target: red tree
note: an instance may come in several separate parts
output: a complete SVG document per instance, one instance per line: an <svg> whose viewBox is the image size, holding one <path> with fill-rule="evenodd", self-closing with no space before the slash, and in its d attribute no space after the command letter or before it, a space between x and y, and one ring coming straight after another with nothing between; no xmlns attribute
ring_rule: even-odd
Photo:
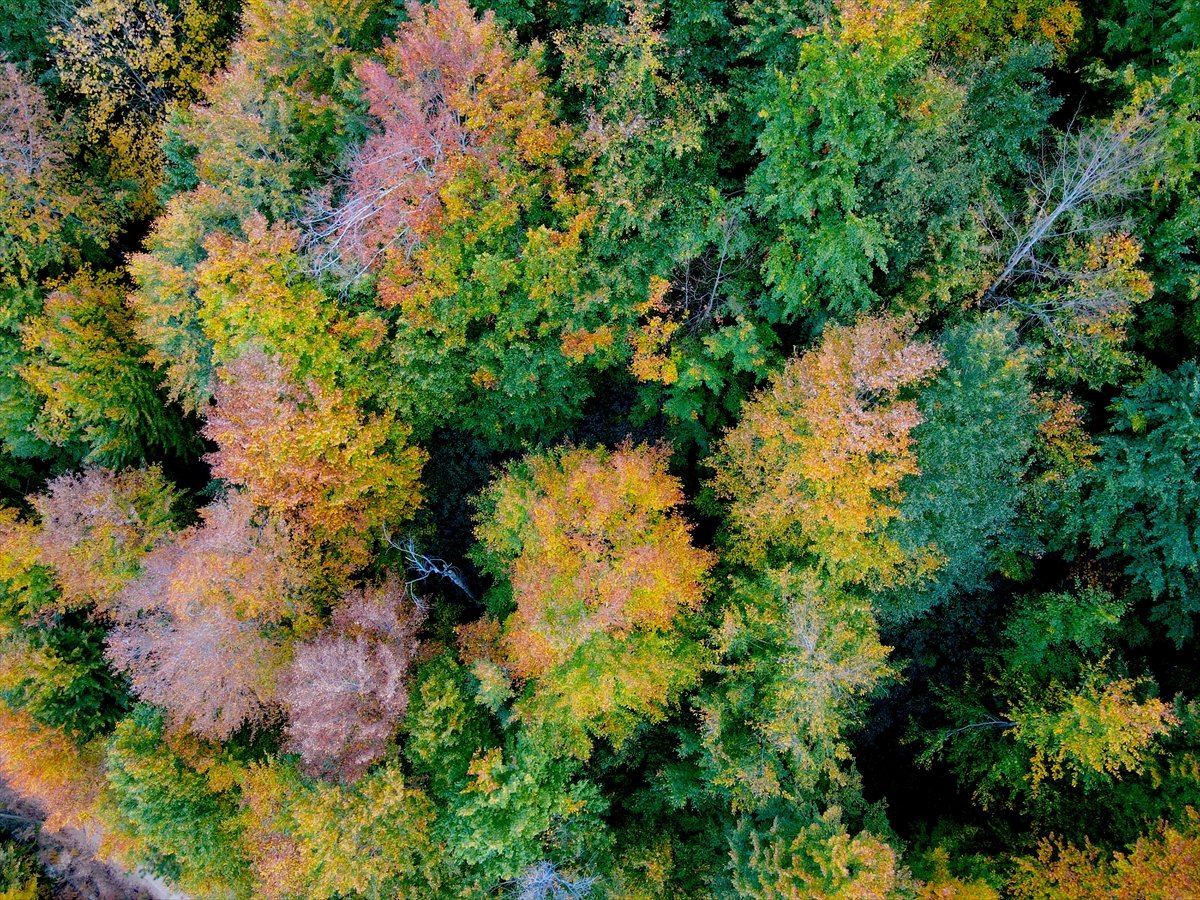
<svg viewBox="0 0 1200 900"><path fill-rule="evenodd" d="M372 115L379 119L383 129L365 142L353 161L346 199L336 210L319 210L316 220L318 236L327 242L326 263L351 262L362 269L375 265L393 248L411 251L437 223L443 211L442 190L458 175L473 168L483 172L494 166L503 153L510 150L529 162L539 161L561 143L562 131L551 124L550 106L533 59L516 58L490 11L478 19L467 0L442 0L437 4L408 3L408 20L383 48L384 64L366 61L357 68Z"/></svg>

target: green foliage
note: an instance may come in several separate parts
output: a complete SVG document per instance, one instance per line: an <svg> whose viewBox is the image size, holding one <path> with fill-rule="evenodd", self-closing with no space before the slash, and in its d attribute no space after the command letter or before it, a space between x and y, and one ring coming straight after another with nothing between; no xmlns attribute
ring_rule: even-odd
<svg viewBox="0 0 1200 900"><path fill-rule="evenodd" d="M60 729L83 745L98 735L108 733L130 708L130 698L125 682L108 667L104 652L105 628L77 613L57 615L51 622L36 623L21 633L7 635L3 642L4 670L0 676L0 698L12 708L27 711L37 722ZM25 664L21 672L8 671L19 661Z"/></svg>
<svg viewBox="0 0 1200 900"><path fill-rule="evenodd" d="M899 864L896 851L884 840L868 831L852 836L841 821L840 810L834 808L816 821L807 825L777 820L764 832L743 825L733 852L733 885L737 896L773 900L803 896L846 899L871 896L899 896L908 885L907 873Z"/></svg>
<svg viewBox="0 0 1200 900"><path fill-rule="evenodd" d="M892 290L908 276L919 286L913 301L922 311L946 299L963 264L953 258L968 253L973 242L967 208L975 175L959 150L964 89L929 68L919 4L877 2L843 4L837 16L804 33L797 66L779 73L759 115L766 121L757 146L764 159L748 184L759 207L777 231L763 270L771 289L762 310L771 321L791 321L805 314L831 315L844 321L884 304L880 289L890 280ZM940 284L942 267L949 270L950 284Z"/></svg>
<svg viewBox="0 0 1200 900"><path fill-rule="evenodd" d="M498 884L515 879L523 870L546 858L586 858L602 860L608 851L609 837L602 818L608 805L594 784L579 775L579 763L553 754L554 735L544 732L525 732L507 741L504 749L480 750L471 761L468 780L452 803L446 816L438 820L436 832L460 891L466 895L485 891Z"/></svg>
<svg viewBox="0 0 1200 900"><path fill-rule="evenodd" d="M5 837L0 839L0 897L4 900L50 900L52 889L33 850L29 845Z"/></svg>
<svg viewBox="0 0 1200 900"><path fill-rule="evenodd" d="M953 726L926 735L929 756L943 752L961 779L974 787L976 801L986 808L1017 804L1039 815L1053 815L1068 785L1103 797L1123 778L1142 774L1161 746L1162 737L1181 723L1170 706L1157 699L1155 682L1150 677L1129 677L1126 662L1112 647L1128 605L1099 588L1080 586L1075 593L1023 597L1013 610L1000 640L988 655L982 679L948 691L941 703Z"/></svg>
<svg viewBox="0 0 1200 900"><path fill-rule="evenodd" d="M710 782L727 798L734 812L754 810L780 797L801 801L837 794L855 781L847 734L864 713L864 702L890 672L886 662L888 648L881 645L868 601L817 579L810 573L790 568L764 572L753 579L738 579L732 584L731 600L716 638L721 655L721 684L702 695L703 739Z"/></svg>
<svg viewBox="0 0 1200 900"><path fill-rule="evenodd" d="M890 619L902 621L921 614L961 593L981 590L998 568L1005 552L1021 537L1017 519L1026 466L1039 417L1032 400L1028 356L1016 348L1015 330L1001 320L991 317L949 329L940 341L947 365L921 393L918 405L925 421L914 429L918 474L907 476L900 486L904 498L890 529L896 541L910 553L924 547L933 547L941 563L923 584L890 591L880 598L881 612Z"/></svg>
<svg viewBox="0 0 1200 900"><path fill-rule="evenodd" d="M39 396L41 408L30 428L42 439L57 446L80 446L82 461L117 467L144 460L153 451L184 457L198 450L196 438L176 411L165 406L158 390L160 379L142 360L142 350L134 335L121 281L115 274L84 271L46 297L41 313L23 326L23 342L28 361L19 372Z"/></svg>
<svg viewBox="0 0 1200 900"><path fill-rule="evenodd" d="M154 708L142 705L118 725L107 745L105 769L109 792L111 827L130 844L132 858L179 884L184 890L201 896L218 895L230 889L243 894L248 886L249 865L239 845L240 828L236 821L237 795L214 787L207 776L194 768L165 743L163 714Z"/></svg>
<svg viewBox="0 0 1200 900"><path fill-rule="evenodd" d="M1111 433L1098 438L1100 450L1095 469L1086 475L1089 488L1083 507L1086 534L1092 545L1108 556L1116 556L1135 585L1155 599L1157 615L1178 643L1192 633L1192 615L1200 609L1196 579L1200 550L1197 526L1200 516L1200 497L1195 476L1200 459L1200 372L1195 363L1186 363L1173 373L1156 373L1118 398L1112 408Z"/></svg>
<svg viewBox="0 0 1200 900"><path fill-rule="evenodd" d="M480 749L496 747L498 743L484 708L475 702L468 672L447 653L439 656L421 668L414 681L405 724L405 755L416 774L429 780L431 794L438 798L452 799L466 784L473 757Z"/></svg>
<svg viewBox="0 0 1200 900"><path fill-rule="evenodd" d="M0 19L0 494L0 636L0 779L47 821L100 836L104 850L195 898L912 898L1192 896L1200 788L1200 669L1195 658L1200 454L1200 261L1200 2L1187 0L435 0L10 0ZM41 889L21 862L0 891L25 899Z"/></svg>

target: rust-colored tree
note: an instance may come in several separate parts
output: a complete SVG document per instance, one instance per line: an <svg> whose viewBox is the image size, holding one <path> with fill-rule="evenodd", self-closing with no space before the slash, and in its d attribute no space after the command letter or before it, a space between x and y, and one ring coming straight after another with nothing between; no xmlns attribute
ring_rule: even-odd
<svg viewBox="0 0 1200 900"><path fill-rule="evenodd" d="M223 368L204 434L220 448L208 457L214 476L242 485L251 501L294 528L297 540L314 546L334 540L338 552L353 564L364 564L372 530L387 522L406 518L420 502L419 477L425 453L407 444L408 430L388 414L365 417L350 395L338 389L327 389L312 381L302 388L289 383L281 363L253 350Z"/></svg>
<svg viewBox="0 0 1200 900"><path fill-rule="evenodd" d="M333 614L331 625L315 638L296 646L292 663L281 681L281 694L288 713L288 746L300 755L309 774L332 775L344 781L353 781L384 754L408 703L408 677L418 645L417 634L425 615L401 580L394 575L378 585L354 589L345 596Z"/></svg>
<svg viewBox="0 0 1200 900"><path fill-rule="evenodd" d="M52 830L83 825L90 820L102 780L98 755L94 750L82 750L64 734L53 728L37 723L26 713L13 710L0 701L0 775L17 793L38 805L46 814L45 827Z"/></svg>
<svg viewBox="0 0 1200 900"><path fill-rule="evenodd" d="M364 62L357 69L371 113L382 123L381 131L366 141L353 160L346 199L336 209L318 209L314 219L316 237L325 244L324 262L350 264L360 272L377 265L393 250L410 253L430 230L436 228L447 206L463 201L443 192L457 176L494 170L503 154L514 154L526 163L542 163L562 146L564 131L552 123L551 107L533 58L515 56L490 10L478 18L467 0L444 0L436 4L408 3L408 20L383 48L384 63Z"/></svg>

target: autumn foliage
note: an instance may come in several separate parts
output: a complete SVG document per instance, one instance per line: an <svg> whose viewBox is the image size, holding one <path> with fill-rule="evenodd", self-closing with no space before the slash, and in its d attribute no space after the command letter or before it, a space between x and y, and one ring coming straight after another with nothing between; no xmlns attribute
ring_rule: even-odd
<svg viewBox="0 0 1200 900"><path fill-rule="evenodd" d="M48 484L46 493L32 500L42 521L37 541L38 559L53 569L66 606L92 603L102 609L109 609L127 583L141 572L141 558L171 535L177 522L173 506L178 496L159 468L137 469L119 473L93 467L76 475L63 475Z"/></svg>
<svg viewBox="0 0 1200 900"><path fill-rule="evenodd" d="M306 578L294 562L287 532L277 522L259 516L247 496L235 494L204 509L202 523L186 530L142 559L141 574L118 597L115 615L118 622L109 637L109 653L116 667L128 673L136 694L167 709L174 723L221 740L247 724L261 723L271 713L278 669L283 664L282 647L263 632L264 625L305 613L297 594Z"/></svg>
<svg viewBox="0 0 1200 900"><path fill-rule="evenodd" d="M0 774L17 793L37 803L46 813L46 827L53 829L88 825L93 814L92 808L99 794L99 760L94 750L81 750L69 738L53 729L35 722L27 715L0 704Z"/></svg>
<svg viewBox="0 0 1200 900"><path fill-rule="evenodd" d="M852 326L834 326L825 333L818 347L788 361L767 388L746 404L740 424L726 435L717 458L714 488L730 505L730 520L740 552L755 560L773 548L787 554L811 554L819 566L837 581L889 583L931 563L930 558L906 559L897 544L879 533L897 513L898 487L904 476L917 473L911 432L922 420L911 391L940 368L943 359L935 346L912 338L912 327L897 319L864 319Z"/></svg>
<svg viewBox="0 0 1200 900"><path fill-rule="evenodd" d="M413 252L425 235L437 229L447 205L454 206L466 199L447 190L456 179L491 181L502 157L512 155L520 164L539 165L561 143L561 132L550 123L551 109L533 59L515 57L491 11L478 18L466 0L447 0L436 5L408 4L408 19L395 38L385 42L381 62L363 62L356 68L372 115L380 121L381 131L367 140L355 155L345 199L337 208L318 214L318 234L326 235L331 252L361 269L376 267L390 254L402 259Z"/></svg>
<svg viewBox="0 0 1200 900"><path fill-rule="evenodd" d="M1200 0L106 0L0 0L0 797L20 798L0 819L0 900L38 890L20 819L35 817L162 893L203 900L401 898L568 900L971 900L1197 896L1200 775L1200 241ZM74 855L54 860L54 877L77 883Z"/></svg>
<svg viewBox="0 0 1200 900"><path fill-rule="evenodd" d="M282 677L280 688L287 708L289 745L299 754L307 770L316 774L333 775L352 782L385 753L390 740L407 707L409 674L418 648L417 635L425 614L405 585L394 576L380 585L354 589L341 600L326 631L295 647L291 664Z"/></svg>
<svg viewBox="0 0 1200 900"><path fill-rule="evenodd" d="M250 503L265 508L295 529L297 539L319 541L341 535L349 550L355 542L368 543L372 529L407 517L420 501L419 477L424 453L404 444L408 432L389 415L365 417L343 390L322 388L315 380L302 387L291 384L282 365L259 351L248 353L223 368L204 434L220 448L208 457L214 475L244 487Z"/></svg>
<svg viewBox="0 0 1200 900"><path fill-rule="evenodd" d="M595 634L625 636L638 631L662 631L671 628L677 616L700 605L704 596L703 579L713 560L708 553L692 546L689 527L675 510L684 500L677 481L667 473L664 450L626 446L610 452L575 449L528 459L494 486L482 501L489 514L476 533L511 583L518 610L506 621L503 642L508 663L519 677L536 677L564 662Z"/></svg>

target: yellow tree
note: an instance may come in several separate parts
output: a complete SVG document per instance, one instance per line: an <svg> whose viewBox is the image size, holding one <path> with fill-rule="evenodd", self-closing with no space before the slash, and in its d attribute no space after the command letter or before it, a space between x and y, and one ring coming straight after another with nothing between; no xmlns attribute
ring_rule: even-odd
<svg viewBox="0 0 1200 900"><path fill-rule="evenodd" d="M505 620L499 640L504 662L515 676L534 682L525 710L532 719L542 719L575 736L579 749L587 746L586 732L605 734L619 742L643 718L661 718L667 703L697 677L704 654L682 627L686 614L703 602L705 578L714 561L713 555L692 545L689 525L676 510L684 500L679 482L667 472L666 449L625 445L613 451L575 448L534 455L511 467L480 499L481 520L476 532L484 565L510 585L516 608Z"/></svg>
<svg viewBox="0 0 1200 900"><path fill-rule="evenodd" d="M140 210L147 213L155 207L153 191L161 180L161 136L167 105L176 100L190 101L198 95L204 79L221 66L224 56L223 24L218 14L200 0L180 0L175 7L159 0L94 0L77 8L67 23L52 32L57 69L65 85L82 97L89 136L108 145L112 171L118 178L137 178L141 183Z"/></svg>
<svg viewBox="0 0 1200 900"><path fill-rule="evenodd" d="M750 562L763 562L771 552L811 558L834 583L892 584L936 563L931 553L905 554L896 542L880 533L897 514L901 479L918 472L911 433L922 420L912 391L944 365L938 348L914 338L912 326L896 318L863 318L855 325L828 328L816 348L787 362L770 383L744 406L739 424L726 435L716 455L714 489L727 502L735 552Z"/></svg>

